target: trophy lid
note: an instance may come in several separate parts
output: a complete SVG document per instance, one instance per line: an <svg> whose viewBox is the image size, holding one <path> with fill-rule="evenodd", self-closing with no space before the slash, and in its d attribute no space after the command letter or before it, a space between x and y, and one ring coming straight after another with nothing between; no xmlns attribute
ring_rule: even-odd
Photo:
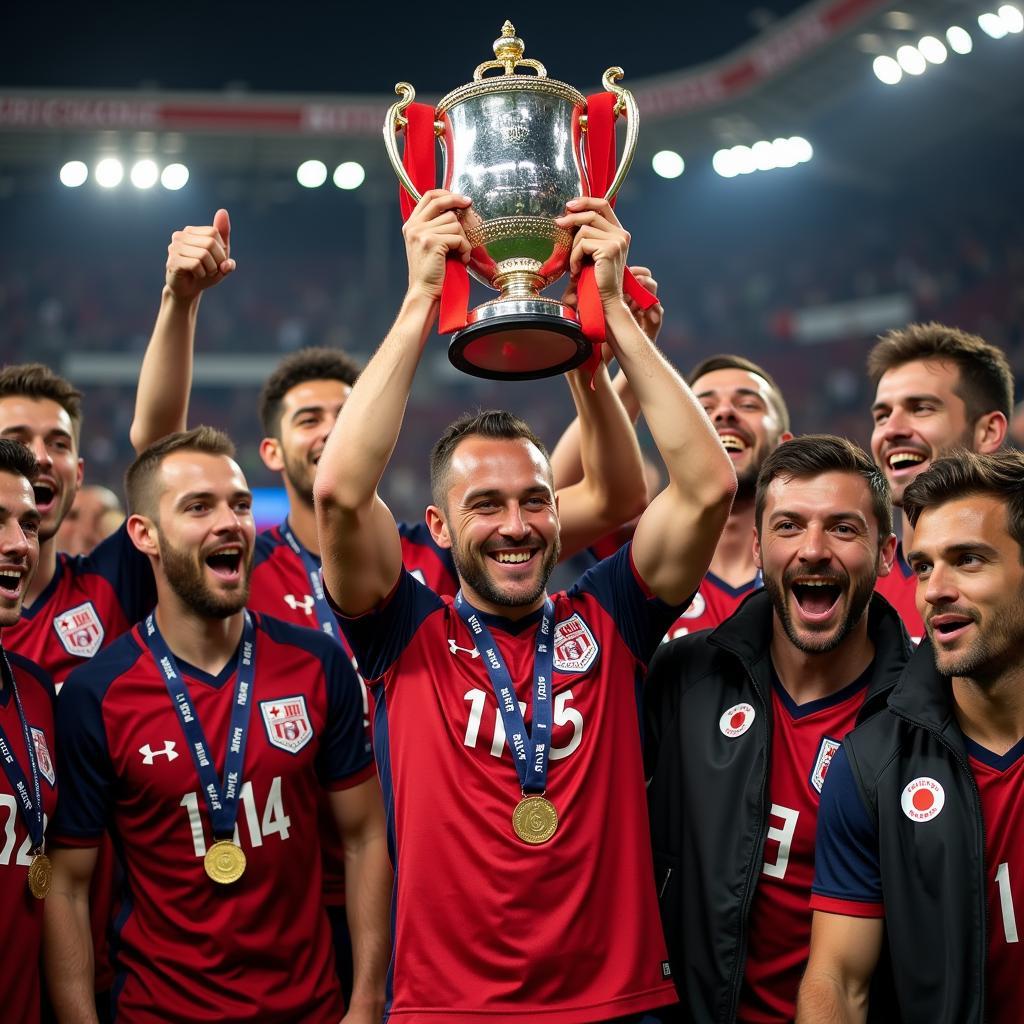
<svg viewBox="0 0 1024 1024"><path fill-rule="evenodd" d="M548 78L546 69L539 61L524 57L525 47L523 40L516 35L514 25L506 19L501 31L501 36L492 43L495 59L486 61L478 65L474 72L472 81L459 87L445 95L438 104L437 113L442 113L465 100L487 94L521 91L535 91L555 96L582 107L586 105L585 97L575 88L559 81ZM533 75L515 74L516 67L532 68L537 74ZM503 75L484 78L485 72L501 68Z"/></svg>

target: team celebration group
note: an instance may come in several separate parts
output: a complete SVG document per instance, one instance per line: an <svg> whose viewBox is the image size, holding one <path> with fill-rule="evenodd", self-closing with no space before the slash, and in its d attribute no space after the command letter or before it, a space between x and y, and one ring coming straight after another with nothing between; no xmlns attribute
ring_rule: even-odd
<svg viewBox="0 0 1024 1024"><path fill-rule="evenodd" d="M286 357L262 388L260 456L288 493L286 520L257 535L250 490L225 433L187 421L200 296L236 272L227 213L172 234L157 322L140 371L122 525L86 554L63 551L59 532L82 484L80 392L40 363L0 370L0 823L0 876L5 932L0 960L0 1017L6 1024L203 1022L279 1024L454 1024L882 1021L1017 1024L1024 982L1015 907L1024 890L1024 458L1006 440L1015 385L1004 353L980 338L941 324L913 324L879 338L867 360L874 391L871 454L840 436L797 434L778 383L746 357L718 355L681 377L654 345L664 313L623 298L629 236L603 199L572 200L557 224L574 233L571 272L593 263L614 363L566 375L577 416L551 453L522 419L501 410L462 415L433 446L425 520L398 524L379 494L437 311L447 259L469 259L461 195L429 191L403 228L410 283L394 324L364 369L337 349L303 349ZM659 466L642 457L634 425L643 416ZM547 590L560 560L579 577L567 590Z"/></svg>

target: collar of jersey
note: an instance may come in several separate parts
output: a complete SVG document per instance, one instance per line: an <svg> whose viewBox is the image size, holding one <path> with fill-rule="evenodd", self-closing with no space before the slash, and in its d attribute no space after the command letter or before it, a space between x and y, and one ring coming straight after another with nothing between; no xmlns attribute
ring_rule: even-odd
<svg viewBox="0 0 1024 1024"><path fill-rule="evenodd" d="M222 688L233 676L237 665L239 644L234 650L221 670L215 676L192 665L175 655L175 660L182 675L216 689Z"/></svg>
<svg viewBox="0 0 1024 1024"><path fill-rule="evenodd" d="M1012 767L1024 754L1024 737L1003 755L998 755L964 734L964 744L968 755L975 760L1001 773Z"/></svg>
<svg viewBox="0 0 1024 1024"><path fill-rule="evenodd" d="M470 605L483 622L491 629L497 629L517 637L528 629L536 627L542 617L543 607L539 608L523 618L514 620L496 614L485 612Z"/></svg>
<svg viewBox="0 0 1024 1024"><path fill-rule="evenodd" d="M763 584L761 571L759 569L752 579L743 583L737 587L734 587L710 571L706 572L706 577L714 586L732 597L738 597L761 587Z"/></svg>
<svg viewBox="0 0 1024 1024"><path fill-rule="evenodd" d="M835 693L803 704L797 704L786 690L773 664L769 658L772 684L773 688L792 719L802 719L822 710L839 704L853 696L859 691L866 689L875 670L874 659L859 677Z"/></svg>

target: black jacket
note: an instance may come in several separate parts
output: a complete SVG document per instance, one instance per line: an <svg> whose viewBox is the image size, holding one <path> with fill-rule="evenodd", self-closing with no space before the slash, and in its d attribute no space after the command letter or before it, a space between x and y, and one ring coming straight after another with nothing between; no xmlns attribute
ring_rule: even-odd
<svg viewBox="0 0 1024 1024"><path fill-rule="evenodd" d="M746 927L762 860L769 813L768 774L771 753L772 719L770 645L773 613L769 594L761 590L748 597L732 616L715 629L687 636L664 645L653 659L645 693L645 754L653 849L663 925L681 1006L677 1019L666 1013L664 1020L733 1024L741 992L747 945ZM867 697L858 722L881 710L912 649L897 613L877 594L869 607L869 631L877 649ZM724 710L748 702L757 712L750 728L758 742L733 743L718 727Z"/></svg>
<svg viewBox="0 0 1024 1024"><path fill-rule="evenodd" d="M887 711L852 731L843 744L867 813L877 826L887 934L896 998L903 1024L982 1024L984 1019L987 942L984 834L979 793L970 768L962 734L954 716L950 680L937 674L931 646L926 639L915 653L889 699ZM942 786L945 799L941 812L926 823L912 822L900 809L904 787L919 777L933 778Z"/></svg>

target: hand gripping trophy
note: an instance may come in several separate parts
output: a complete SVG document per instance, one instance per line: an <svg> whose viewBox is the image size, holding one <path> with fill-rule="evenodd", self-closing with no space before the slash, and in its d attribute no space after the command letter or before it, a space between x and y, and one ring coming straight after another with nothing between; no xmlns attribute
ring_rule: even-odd
<svg viewBox="0 0 1024 1024"><path fill-rule="evenodd" d="M567 269L572 237L555 223L571 197L596 194L611 199L619 189L631 163L638 136L638 113L632 93L616 84L624 74L617 66L606 70L602 83L610 96L600 144L594 137L596 111L588 111L588 100L572 86L550 78L540 61L524 58L524 44L508 20L493 45L496 59L479 64L470 82L446 94L433 112L419 104L411 111L416 91L406 82L395 85L401 99L389 108L384 125L385 146L398 178L415 203L433 183L435 137L444 143L444 188L465 195L474 201L462 218L472 250L469 267L473 276L501 293L445 326L444 297L442 301L442 331L457 327L448 349L451 362L466 373L491 379L522 380L557 375L584 363L592 349L574 308L539 293L560 278ZM627 129L623 153L617 167L603 156L614 152L614 118L625 115ZM414 140L414 109L428 113L424 128ZM397 132L406 130L405 164L398 151ZM420 190L408 168L417 166L413 146L418 148ZM465 272L450 264L449 274ZM520 68L533 70L535 74L517 73ZM504 74L485 77L493 69ZM600 172L593 164L609 164ZM593 156L595 143L602 157Z"/></svg>

